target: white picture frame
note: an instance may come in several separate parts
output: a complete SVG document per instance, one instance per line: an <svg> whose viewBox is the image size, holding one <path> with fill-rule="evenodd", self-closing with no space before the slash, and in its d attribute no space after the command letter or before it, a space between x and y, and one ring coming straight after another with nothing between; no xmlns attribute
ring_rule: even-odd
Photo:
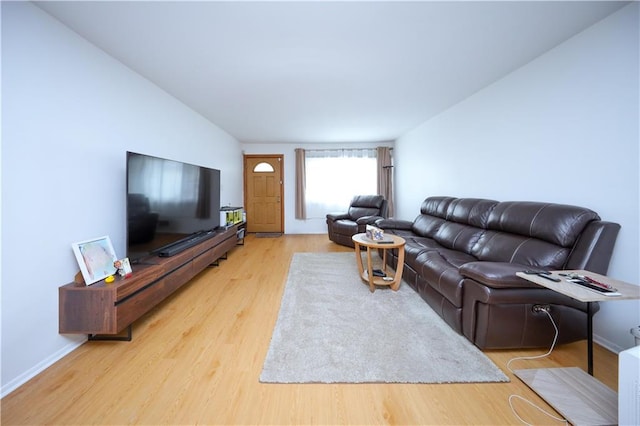
<svg viewBox="0 0 640 426"><path fill-rule="evenodd" d="M86 285L90 285L102 280L111 275L115 274L117 269L113 264L117 259L114 249L109 236L103 236L78 242L72 243L72 249L79 266Z"/></svg>

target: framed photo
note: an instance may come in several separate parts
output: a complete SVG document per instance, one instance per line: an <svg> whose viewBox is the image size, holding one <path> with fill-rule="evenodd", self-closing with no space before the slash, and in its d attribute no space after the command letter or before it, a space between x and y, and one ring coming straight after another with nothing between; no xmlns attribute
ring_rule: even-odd
<svg viewBox="0 0 640 426"><path fill-rule="evenodd" d="M114 263L117 258L110 239L107 235L101 237L74 243L72 243L72 248L86 285L90 285L111 275L115 274L116 270Z"/></svg>
<svg viewBox="0 0 640 426"><path fill-rule="evenodd" d="M116 260L114 264L119 275L125 278L131 277L132 273L132 269L130 263L129 258L124 258L122 259Z"/></svg>

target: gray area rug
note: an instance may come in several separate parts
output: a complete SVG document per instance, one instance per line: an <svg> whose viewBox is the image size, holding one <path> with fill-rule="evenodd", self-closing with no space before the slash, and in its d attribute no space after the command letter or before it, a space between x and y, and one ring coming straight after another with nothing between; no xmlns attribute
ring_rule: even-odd
<svg viewBox="0 0 640 426"><path fill-rule="evenodd" d="M279 314L260 378L264 383L441 383L508 382L508 378L480 350L454 331L404 282L397 292L381 286L372 294L359 277L353 253L295 253L292 260Z"/></svg>

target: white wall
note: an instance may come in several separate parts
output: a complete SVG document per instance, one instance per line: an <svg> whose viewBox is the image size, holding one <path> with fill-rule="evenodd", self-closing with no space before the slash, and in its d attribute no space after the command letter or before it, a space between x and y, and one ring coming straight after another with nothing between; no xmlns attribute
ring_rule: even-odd
<svg viewBox="0 0 640 426"><path fill-rule="evenodd" d="M58 335L58 287L73 280L78 268L70 246L72 242L103 235L110 235L118 255L125 253L125 151L130 150L221 169L221 197L224 203L242 203L242 157L239 142L169 95L87 42L32 4L21 2L2 2L2 248L2 396L83 342L84 336Z"/></svg>
<svg viewBox="0 0 640 426"><path fill-rule="evenodd" d="M536 200L578 205L594 209L602 218L622 225L609 270L610 276L632 283L640 283L639 264L639 126L638 3L626 7L533 61L420 126L396 141L395 154L398 217L413 219L418 214L421 201L428 196L484 197L499 200ZM640 303L635 300L601 303L601 310L594 318L594 335L596 340L614 350L629 348L634 343L628 329L640 323Z"/></svg>
<svg viewBox="0 0 640 426"><path fill-rule="evenodd" d="M332 144L257 144L242 143L243 153L249 155L283 154L284 158L284 226L286 234L319 234L327 232L326 219L320 218L316 218L303 220L295 218L295 148L310 149L338 149L375 148L379 146L393 146L392 142L382 142L380 143L354 143Z"/></svg>

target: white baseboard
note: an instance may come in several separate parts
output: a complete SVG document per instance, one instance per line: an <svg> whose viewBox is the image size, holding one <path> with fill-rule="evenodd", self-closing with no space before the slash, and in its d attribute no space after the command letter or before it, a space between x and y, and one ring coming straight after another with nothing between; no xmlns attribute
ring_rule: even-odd
<svg viewBox="0 0 640 426"><path fill-rule="evenodd" d="M593 341L603 347L609 350L614 353L618 354L622 351L626 349L598 335L594 335L593 337Z"/></svg>
<svg viewBox="0 0 640 426"><path fill-rule="evenodd" d="M3 398L46 369L83 344L86 340L86 337L84 340L76 341L72 341L61 349L14 379L2 386L0 393L0 398Z"/></svg>

